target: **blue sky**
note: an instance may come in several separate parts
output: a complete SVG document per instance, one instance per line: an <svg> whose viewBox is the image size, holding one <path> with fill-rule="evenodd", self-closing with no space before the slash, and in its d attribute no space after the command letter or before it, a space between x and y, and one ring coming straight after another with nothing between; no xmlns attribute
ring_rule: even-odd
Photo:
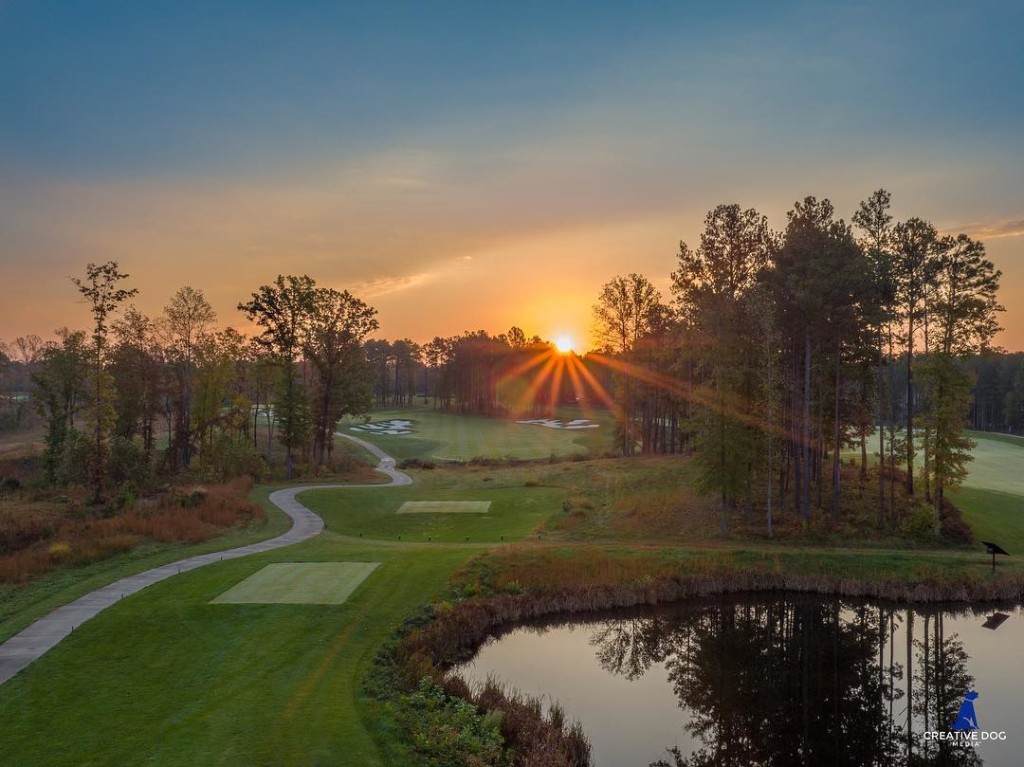
<svg viewBox="0 0 1024 767"><path fill-rule="evenodd" d="M1024 71L1020 42L1024 10L1011 3L778 3L512 3L0 2L0 265L26 292L0 309L0 338L85 323L66 277L91 261L117 259L141 289L139 307L156 313L175 289L187 283L205 289L226 324L241 322L232 306L277 273L306 272L322 283L359 291L380 309L383 336L423 338L480 326L497 332L517 323L531 332L585 336L598 286L616 274L641 270L665 288L680 238L695 241L705 211L726 200L757 207L779 228L793 200L808 194L831 197L845 216L878 186L893 192L897 217L916 215L983 237L1004 276L1004 304L1024 295L1024 152ZM1024 349L1024 319L1010 309L1003 344Z"/></svg>

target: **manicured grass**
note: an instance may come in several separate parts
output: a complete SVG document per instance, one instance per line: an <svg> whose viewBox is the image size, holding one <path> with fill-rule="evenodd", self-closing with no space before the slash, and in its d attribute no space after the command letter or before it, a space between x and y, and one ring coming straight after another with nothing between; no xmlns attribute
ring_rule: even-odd
<svg viewBox="0 0 1024 767"><path fill-rule="evenodd" d="M363 720L361 679L377 647L414 607L444 588L448 574L465 560L469 552L458 548L380 547L343 543L329 534L282 551L210 566L164 582L127 599L82 626L77 632L0 689L0 747L6 764L45 765L382 765L374 738L377 723ZM274 560L321 561L340 559L382 563L344 605L211 605L208 601Z"/></svg>
<svg viewBox="0 0 1024 767"><path fill-rule="evenodd" d="M961 510L966 520L973 530L976 546L980 548L980 541L985 540L995 542L1014 555L1024 557L1024 496L965 486L950 494L950 498Z"/></svg>
<svg viewBox="0 0 1024 767"><path fill-rule="evenodd" d="M1024 439L979 432L971 432L970 436L976 443L976 447L972 450L973 460L967 464L968 475L963 486L1020 495L1024 496Z"/></svg>
<svg viewBox="0 0 1024 767"><path fill-rule="evenodd" d="M491 501L406 501L401 505L396 514L416 513L487 513L490 508Z"/></svg>
<svg viewBox="0 0 1024 767"><path fill-rule="evenodd" d="M579 430L562 430L517 423L512 419L495 418L445 413L427 408L413 408L372 411L371 418L374 422L392 419L413 420L413 433L408 435L392 435L350 430L350 426L357 425L362 421L346 419L339 423L339 430L374 443L399 460L410 458L428 458L443 461L466 461L475 457L533 459L554 456L581 455L601 453L610 449L612 434L607 413L569 409L559 410L558 417L591 418L602 425L597 429Z"/></svg>
<svg viewBox="0 0 1024 767"><path fill-rule="evenodd" d="M213 599L211 604L343 604L356 589L374 570L380 563L374 562L353 563L349 562L319 562L315 563L277 563L268 565Z"/></svg>
<svg viewBox="0 0 1024 767"><path fill-rule="evenodd" d="M1024 438L981 432L970 432L970 436L978 444L972 452L975 459L968 464L969 474L962 487L950 493L949 497L962 511L965 519L972 528L977 548L983 540L997 543L1013 555L1024 555L1024 464Z"/></svg>
<svg viewBox="0 0 1024 767"><path fill-rule="evenodd" d="M972 451L973 459L966 464L968 475L964 482L964 486L1024 495L1024 471L1020 471L1024 463L1024 437L987 432L968 431L967 435L977 444ZM877 432L868 441L868 463L873 466L877 463ZM923 447L919 437L915 441L918 447L915 463L918 470L923 469ZM859 448L843 451L843 459L859 459ZM906 457L897 457L897 464L902 469Z"/></svg>
<svg viewBox="0 0 1024 767"><path fill-rule="evenodd" d="M418 473L414 485L392 488L383 493L376 489L314 490L301 494L298 499L324 518L326 525L331 531L358 538L410 542L496 542L522 539L559 510L564 491L557 487L526 487L519 473L512 470L493 471L475 470L438 470ZM490 502L490 509L485 513L433 513L399 514L401 507L409 501L457 502L474 501ZM512 484L511 476L519 476L519 482Z"/></svg>
<svg viewBox="0 0 1024 767"><path fill-rule="evenodd" d="M1007 444L1019 447L1024 447L1024 436L994 432L968 430L966 433L971 438L975 440L983 439Z"/></svg>

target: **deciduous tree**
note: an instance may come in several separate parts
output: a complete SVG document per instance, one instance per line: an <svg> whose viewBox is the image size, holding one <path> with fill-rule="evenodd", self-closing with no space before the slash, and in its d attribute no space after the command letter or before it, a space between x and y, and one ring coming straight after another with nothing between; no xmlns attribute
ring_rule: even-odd
<svg viewBox="0 0 1024 767"><path fill-rule="evenodd" d="M138 293L137 289L126 289L118 286L129 275L119 271L117 262L109 261L100 265L88 263L85 278L71 278L89 306L93 317L93 376L91 412L93 434L92 477L94 493L94 502L99 503L102 499L107 453L107 441L112 415L110 406L111 388L106 366L108 332L111 316L124 301Z"/></svg>

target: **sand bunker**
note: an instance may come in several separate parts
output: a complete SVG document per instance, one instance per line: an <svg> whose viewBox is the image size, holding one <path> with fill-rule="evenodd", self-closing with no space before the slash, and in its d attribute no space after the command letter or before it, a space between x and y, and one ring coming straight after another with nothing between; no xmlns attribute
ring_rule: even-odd
<svg viewBox="0 0 1024 767"><path fill-rule="evenodd" d="M357 426L350 427L350 431L393 435L413 434L412 421L400 419L394 419L374 423L369 423Z"/></svg>
<svg viewBox="0 0 1024 767"><path fill-rule="evenodd" d="M529 420L520 420L516 423L542 426L555 429L567 429L571 430L599 428L599 424L591 423L589 419L575 419L565 422L559 419L533 419Z"/></svg>

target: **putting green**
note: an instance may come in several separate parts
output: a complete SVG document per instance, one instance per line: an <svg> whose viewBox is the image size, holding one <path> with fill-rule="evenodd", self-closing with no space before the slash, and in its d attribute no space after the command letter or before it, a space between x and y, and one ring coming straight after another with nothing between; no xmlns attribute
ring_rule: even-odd
<svg viewBox="0 0 1024 767"><path fill-rule="evenodd" d="M397 514L420 513L485 513L489 511L491 505L491 501L407 501L398 509Z"/></svg>
<svg viewBox="0 0 1024 767"><path fill-rule="evenodd" d="M317 563L281 563L268 565L212 600L211 603L230 604L343 604L364 579L378 566L378 562L321 562Z"/></svg>

